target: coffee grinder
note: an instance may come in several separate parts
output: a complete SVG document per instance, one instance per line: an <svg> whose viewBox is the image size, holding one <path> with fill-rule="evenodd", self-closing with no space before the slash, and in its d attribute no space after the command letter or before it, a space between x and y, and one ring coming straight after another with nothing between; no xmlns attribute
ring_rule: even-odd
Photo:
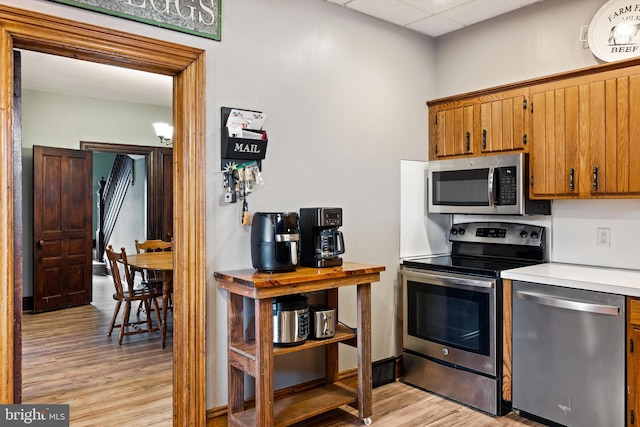
<svg viewBox="0 0 640 427"><path fill-rule="evenodd" d="M342 258L338 256L344 253L344 244L342 232L337 229L342 225L342 208L338 208L318 207L319 208L300 208L300 223L301 265L308 267L318 268L339 266L342 265Z"/></svg>

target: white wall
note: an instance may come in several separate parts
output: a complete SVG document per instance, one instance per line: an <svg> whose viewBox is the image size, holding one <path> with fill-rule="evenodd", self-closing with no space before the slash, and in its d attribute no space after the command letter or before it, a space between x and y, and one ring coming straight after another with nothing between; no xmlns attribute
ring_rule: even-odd
<svg viewBox="0 0 640 427"><path fill-rule="evenodd" d="M598 63L586 44L579 40L580 27L589 25L593 16L605 2L604 0L546 0L441 37L436 39L436 98L453 95L594 65Z"/></svg>
<svg viewBox="0 0 640 427"><path fill-rule="evenodd" d="M442 97L595 65L599 63L586 44L578 40L581 26L588 25L605 0L546 0L531 6L454 33L436 39L436 97ZM637 257L637 243L640 238L640 200L583 200L579 201L554 201L552 205L551 232L551 261L634 269L640 269ZM605 248L596 246L596 231L598 227L611 228L611 247ZM469 64L473 64L473 72L469 72Z"/></svg>
<svg viewBox="0 0 640 427"><path fill-rule="evenodd" d="M30 0L0 0L5 4L205 49L207 64L207 162L208 166L206 211L208 300L207 339L207 408L223 405L227 402L226 377L226 295L216 289L213 271L250 267L249 228L240 226L240 206L222 202L222 177L220 173L220 106L262 110L268 115L265 127L269 133L269 145L263 167L264 186L256 189L249 199L249 211L288 211L314 205L342 206L344 212L345 258L349 260L384 265L387 270L373 287L373 361L399 354L399 338L396 332L396 308L399 291L397 280L399 236L399 159L425 160L427 156L427 112L425 101L434 97L433 41L429 38L321 0L244 0L222 1L222 41L218 42L46 1ZM355 325L355 289L340 290L341 301L339 320ZM356 367L355 352L347 349L342 351L340 369ZM287 366L287 375L305 376L305 362L298 359Z"/></svg>
<svg viewBox="0 0 640 427"><path fill-rule="evenodd" d="M209 115L215 117L213 136L217 150L219 138L219 106L259 109L268 115L265 126L269 133L267 157L263 162L264 186L256 190L249 199L250 211L295 211L304 206L341 206L344 213L345 259L383 265L388 269L373 287L373 361L399 354L399 338L396 332L396 303L398 298L399 160L403 158L427 159L427 113L425 102L433 94L432 45L430 39L322 1L246 1L223 2L222 43L214 47L213 55L207 57L209 70L214 67L214 77L207 82L215 85L215 101L208 100ZM226 205L221 201L222 187L220 174L211 174L207 205L214 214L213 234L207 243L209 262L209 306L211 315L208 326L216 335L208 343L210 376L208 382L208 403L215 406L226 403L226 374L224 348L226 341L226 295L216 290L212 271L251 266L249 246L249 227L240 227L240 206ZM356 323L355 289L342 289L339 320L351 325ZM319 371L306 376L307 361L292 357L278 363L278 370L292 376L311 378L321 376ZM341 348L341 369L356 367L355 351ZM208 161L215 166L220 154L208 152Z"/></svg>

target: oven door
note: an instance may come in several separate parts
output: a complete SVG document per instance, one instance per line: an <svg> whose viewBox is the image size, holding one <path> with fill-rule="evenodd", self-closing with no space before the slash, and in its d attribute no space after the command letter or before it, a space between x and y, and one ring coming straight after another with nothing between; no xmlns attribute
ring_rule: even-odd
<svg viewBox="0 0 640 427"><path fill-rule="evenodd" d="M496 283L497 279L411 269L407 268L402 270L403 284L403 346L405 350L455 365L493 376L497 374L496 339Z"/></svg>

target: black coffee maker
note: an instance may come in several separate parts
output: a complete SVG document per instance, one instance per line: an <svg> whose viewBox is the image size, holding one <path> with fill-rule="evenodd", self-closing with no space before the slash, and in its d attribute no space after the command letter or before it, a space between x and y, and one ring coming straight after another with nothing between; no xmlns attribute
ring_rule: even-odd
<svg viewBox="0 0 640 427"><path fill-rule="evenodd" d="M301 265L308 267L320 268L338 266L342 265L342 258L338 256L344 253L344 244L342 232L337 229L342 225L342 208L320 208L300 208L301 257Z"/></svg>
<svg viewBox="0 0 640 427"><path fill-rule="evenodd" d="M251 237L251 254L253 267L262 272L284 272L295 271L298 265L300 256L300 238L299 217L297 213L268 213L258 212L253 215Z"/></svg>

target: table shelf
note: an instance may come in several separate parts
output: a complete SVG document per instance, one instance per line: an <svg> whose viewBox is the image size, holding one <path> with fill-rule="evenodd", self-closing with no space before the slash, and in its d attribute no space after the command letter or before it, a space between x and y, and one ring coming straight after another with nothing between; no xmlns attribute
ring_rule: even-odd
<svg viewBox="0 0 640 427"><path fill-rule="evenodd" d="M358 391L339 383L335 383L304 391L275 400L274 405L274 410L273 425L278 427L291 425L305 420L312 417L337 408L357 402ZM230 425L253 427L257 426L256 417L256 409L252 408L244 411L229 415Z"/></svg>
<svg viewBox="0 0 640 427"><path fill-rule="evenodd" d="M345 262L342 266L330 268L299 268L294 272L266 274L248 270L240 270L215 273L219 289L228 291L227 318L229 339L228 348L229 377L228 382L229 401L228 406L229 426L287 426L346 405L351 405L358 409L358 416L368 425L372 411L371 314L371 283L379 281L379 274L385 267ZM327 293L328 306L338 309L338 287L356 286L357 296L357 332L341 324L336 325L336 335L327 339L308 339L304 344L293 346L273 346L273 333L272 297L322 291ZM323 386L274 399L274 374L273 369L275 357L321 347L326 349L326 371ZM350 388L338 381L338 343L356 347L358 366L358 390ZM244 340L244 299L253 299L255 340ZM247 374L255 379L255 408L245 409L244 380Z"/></svg>
<svg viewBox="0 0 640 427"><path fill-rule="evenodd" d="M337 325L334 337L323 339L307 339L305 343L303 344L292 346L273 346L273 355L276 357L286 354L305 350L311 348L319 347L338 342L355 345L355 343L350 341L355 339L357 335L352 329L342 325ZM255 361L256 353L256 344L255 340L252 340L230 345L228 349L249 358Z"/></svg>

